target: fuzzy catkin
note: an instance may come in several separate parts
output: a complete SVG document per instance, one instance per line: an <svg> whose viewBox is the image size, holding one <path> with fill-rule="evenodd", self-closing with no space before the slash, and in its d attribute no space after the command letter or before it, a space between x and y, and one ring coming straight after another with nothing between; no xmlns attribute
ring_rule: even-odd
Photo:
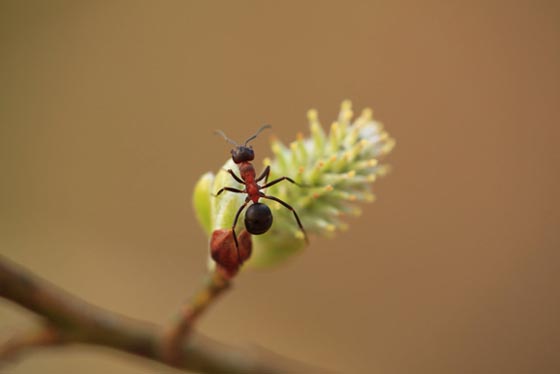
<svg viewBox="0 0 560 374"><path fill-rule="evenodd" d="M358 202L370 202L374 200L372 185L378 177L387 174L388 166L379 162L396 144L379 122L373 119L371 109L365 109L354 119L351 102L347 100L342 103L338 119L331 124L328 133L320 125L317 110L310 110L307 115L310 128L310 137L298 134L297 139L287 146L277 139L272 141L273 159L263 159L263 167L270 164L271 170L269 181L282 176L287 176L295 180L300 186L284 181L267 189L264 193L280 198L296 210L309 236L331 236L338 230L347 228L342 217L348 214L356 215L360 213ZM216 198L212 194L225 186L243 189L225 170L231 169L237 172L236 165L229 159L217 174L208 173L202 176L195 189L194 202L196 215L209 236L214 230L231 228L236 211L245 199L245 194L225 193ZM273 265L283 261L299 251L306 245L291 211L273 201L262 199L261 201L269 205L274 215L274 223L267 233L253 237L253 254L247 265L259 267ZM239 230L244 223L241 216L238 225Z"/></svg>

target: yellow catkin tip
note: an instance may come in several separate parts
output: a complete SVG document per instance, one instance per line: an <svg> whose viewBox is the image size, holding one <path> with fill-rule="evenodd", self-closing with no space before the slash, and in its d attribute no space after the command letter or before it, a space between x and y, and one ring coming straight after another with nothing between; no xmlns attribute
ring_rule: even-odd
<svg viewBox="0 0 560 374"><path fill-rule="evenodd" d="M341 103L341 110L350 110L352 108L352 104L351 100L347 99Z"/></svg>
<svg viewBox="0 0 560 374"><path fill-rule="evenodd" d="M368 166L373 167L377 165L378 164L378 160L376 159L370 159L368 162Z"/></svg>
<svg viewBox="0 0 560 374"><path fill-rule="evenodd" d="M272 146L271 147L273 152L275 153L279 153L281 152L281 148L279 144L277 142L273 142Z"/></svg>
<svg viewBox="0 0 560 374"><path fill-rule="evenodd" d="M316 121L318 117L318 111L315 109L309 109L307 113L307 117L309 121Z"/></svg>
<svg viewBox="0 0 560 374"><path fill-rule="evenodd" d="M390 144L388 143L386 144L382 147L381 152L382 154L386 154L390 153L393 148L394 147Z"/></svg>
<svg viewBox="0 0 560 374"><path fill-rule="evenodd" d="M343 116L344 120L349 121L353 116L353 111L351 110L345 110Z"/></svg>
<svg viewBox="0 0 560 374"><path fill-rule="evenodd" d="M325 186L325 190L328 192L332 191L333 190L333 186L329 184L330 185Z"/></svg>
<svg viewBox="0 0 560 374"><path fill-rule="evenodd" d="M333 132L337 132L339 128L339 123L335 121L331 125L331 129Z"/></svg>
<svg viewBox="0 0 560 374"><path fill-rule="evenodd" d="M293 151L294 150L297 148L297 143L293 142L291 144L290 142L290 147Z"/></svg>
<svg viewBox="0 0 560 374"><path fill-rule="evenodd" d="M367 202L371 202L375 201L375 195L371 194L367 194L366 196L365 194L364 200Z"/></svg>
<svg viewBox="0 0 560 374"><path fill-rule="evenodd" d="M325 228L326 230L330 232L334 232L336 228L333 224L328 224Z"/></svg>
<svg viewBox="0 0 560 374"><path fill-rule="evenodd" d="M370 143L369 140L365 139L362 139L359 144L360 144L361 147L365 147Z"/></svg>
<svg viewBox="0 0 560 374"><path fill-rule="evenodd" d="M299 231L296 231L294 235L295 235L296 238L300 239L304 239L305 237L302 231L298 230Z"/></svg>
<svg viewBox="0 0 560 374"><path fill-rule="evenodd" d="M389 170L389 167L386 165L384 165L378 169L377 174L381 176L383 176L387 174Z"/></svg>
<svg viewBox="0 0 560 374"><path fill-rule="evenodd" d="M373 118L373 110L370 108L366 108L362 111L361 115L364 119L369 120L372 118Z"/></svg>
<svg viewBox="0 0 560 374"><path fill-rule="evenodd" d="M271 159L269 157L265 157L263 160L263 165L266 166L270 166L271 164Z"/></svg>
<svg viewBox="0 0 560 374"><path fill-rule="evenodd" d="M347 177L348 178L352 178L356 175L356 171L354 170L349 171L346 175Z"/></svg>
<svg viewBox="0 0 560 374"><path fill-rule="evenodd" d="M367 181L370 182L374 182L376 180L376 176L373 174L367 176Z"/></svg>

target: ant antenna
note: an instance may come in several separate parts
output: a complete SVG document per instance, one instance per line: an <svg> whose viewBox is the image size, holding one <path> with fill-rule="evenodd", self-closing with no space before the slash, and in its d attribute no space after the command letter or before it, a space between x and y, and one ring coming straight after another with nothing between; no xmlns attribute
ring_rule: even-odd
<svg viewBox="0 0 560 374"><path fill-rule="evenodd" d="M264 130L272 127L272 126L268 124L264 124L266 125L261 126L254 135L247 139L244 144L246 146L248 142L249 142L254 139Z"/></svg>
<svg viewBox="0 0 560 374"><path fill-rule="evenodd" d="M239 146L236 142L227 137L225 133L223 131L219 130L215 130L214 133L222 136L226 141L235 146Z"/></svg>

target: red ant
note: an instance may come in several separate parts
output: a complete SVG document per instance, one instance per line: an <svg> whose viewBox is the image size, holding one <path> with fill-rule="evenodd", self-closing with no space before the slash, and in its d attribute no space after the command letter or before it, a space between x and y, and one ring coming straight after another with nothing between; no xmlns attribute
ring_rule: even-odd
<svg viewBox="0 0 560 374"><path fill-rule="evenodd" d="M304 236L307 243L308 241L307 235L297 213L290 205L278 198L264 194L261 190L267 188L280 182L286 180L296 185L301 186L291 178L284 176L267 183L270 170L268 165L259 177L255 179L256 174L255 169L251 162L254 158L254 152L251 146L246 145L258 136L261 131L272 127L269 125L263 125L255 134L247 139L243 145L239 145L234 141L230 139L220 130L216 130L216 133L222 136L226 141L235 146L231 151L233 162L238 165L241 178L236 175L230 168L226 171L238 182L245 185L245 189L243 190L231 187L223 187L214 195L217 196L226 191L237 193L246 193L247 197L237 212L232 227L233 236L239 256L239 248L237 236L235 232L235 228L240 214L250 201L254 202L247 210L245 217L245 226L247 231L254 235L259 235L268 231L272 224L273 218L270 208L266 205L258 202L260 198L270 199L279 203L288 209L293 213L298 225ZM264 180L264 185L259 185L260 180Z"/></svg>

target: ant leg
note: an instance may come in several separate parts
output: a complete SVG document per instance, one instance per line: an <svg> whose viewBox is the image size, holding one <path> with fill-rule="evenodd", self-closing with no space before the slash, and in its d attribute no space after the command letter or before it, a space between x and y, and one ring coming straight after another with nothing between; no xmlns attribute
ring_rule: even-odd
<svg viewBox="0 0 560 374"><path fill-rule="evenodd" d="M303 186L296 182L292 179L288 177L284 176L267 183L259 188L263 189L269 187L278 183L282 181L286 180L298 186L303 187Z"/></svg>
<svg viewBox="0 0 560 374"><path fill-rule="evenodd" d="M230 187L223 187L214 195L212 196L216 197L219 196L222 192L227 191L237 193L245 193L245 191Z"/></svg>
<svg viewBox="0 0 560 374"><path fill-rule="evenodd" d="M241 178L236 175L232 169L228 169L227 172L238 182L242 184L246 184L245 183Z"/></svg>
<svg viewBox="0 0 560 374"><path fill-rule="evenodd" d="M264 179L264 182L266 185L267 181L270 171L270 166L268 165L264 170L260 176L256 179L256 182L258 182Z"/></svg>
<svg viewBox="0 0 560 374"><path fill-rule="evenodd" d="M234 221L232 227L232 232L236 247L237 251L238 259L239 262L241 260L237 236L235 230L236 225L239 217L244 208L245 208L250 200L246 198L246 200L241 206L238 210L235 216Z"/></svg>
<svg viewBox="0 0 560 374"><path fill-rule="evenodd" d="M304 236L305 241L309 244L309 240L305 230L301 222L297 213L294 208L293 208L288 204L280 199L273 196L268 196L264 194L260 193L260 197L268 199L275 201L279 203L288 209L293 213L298 225Z"/></svg>

